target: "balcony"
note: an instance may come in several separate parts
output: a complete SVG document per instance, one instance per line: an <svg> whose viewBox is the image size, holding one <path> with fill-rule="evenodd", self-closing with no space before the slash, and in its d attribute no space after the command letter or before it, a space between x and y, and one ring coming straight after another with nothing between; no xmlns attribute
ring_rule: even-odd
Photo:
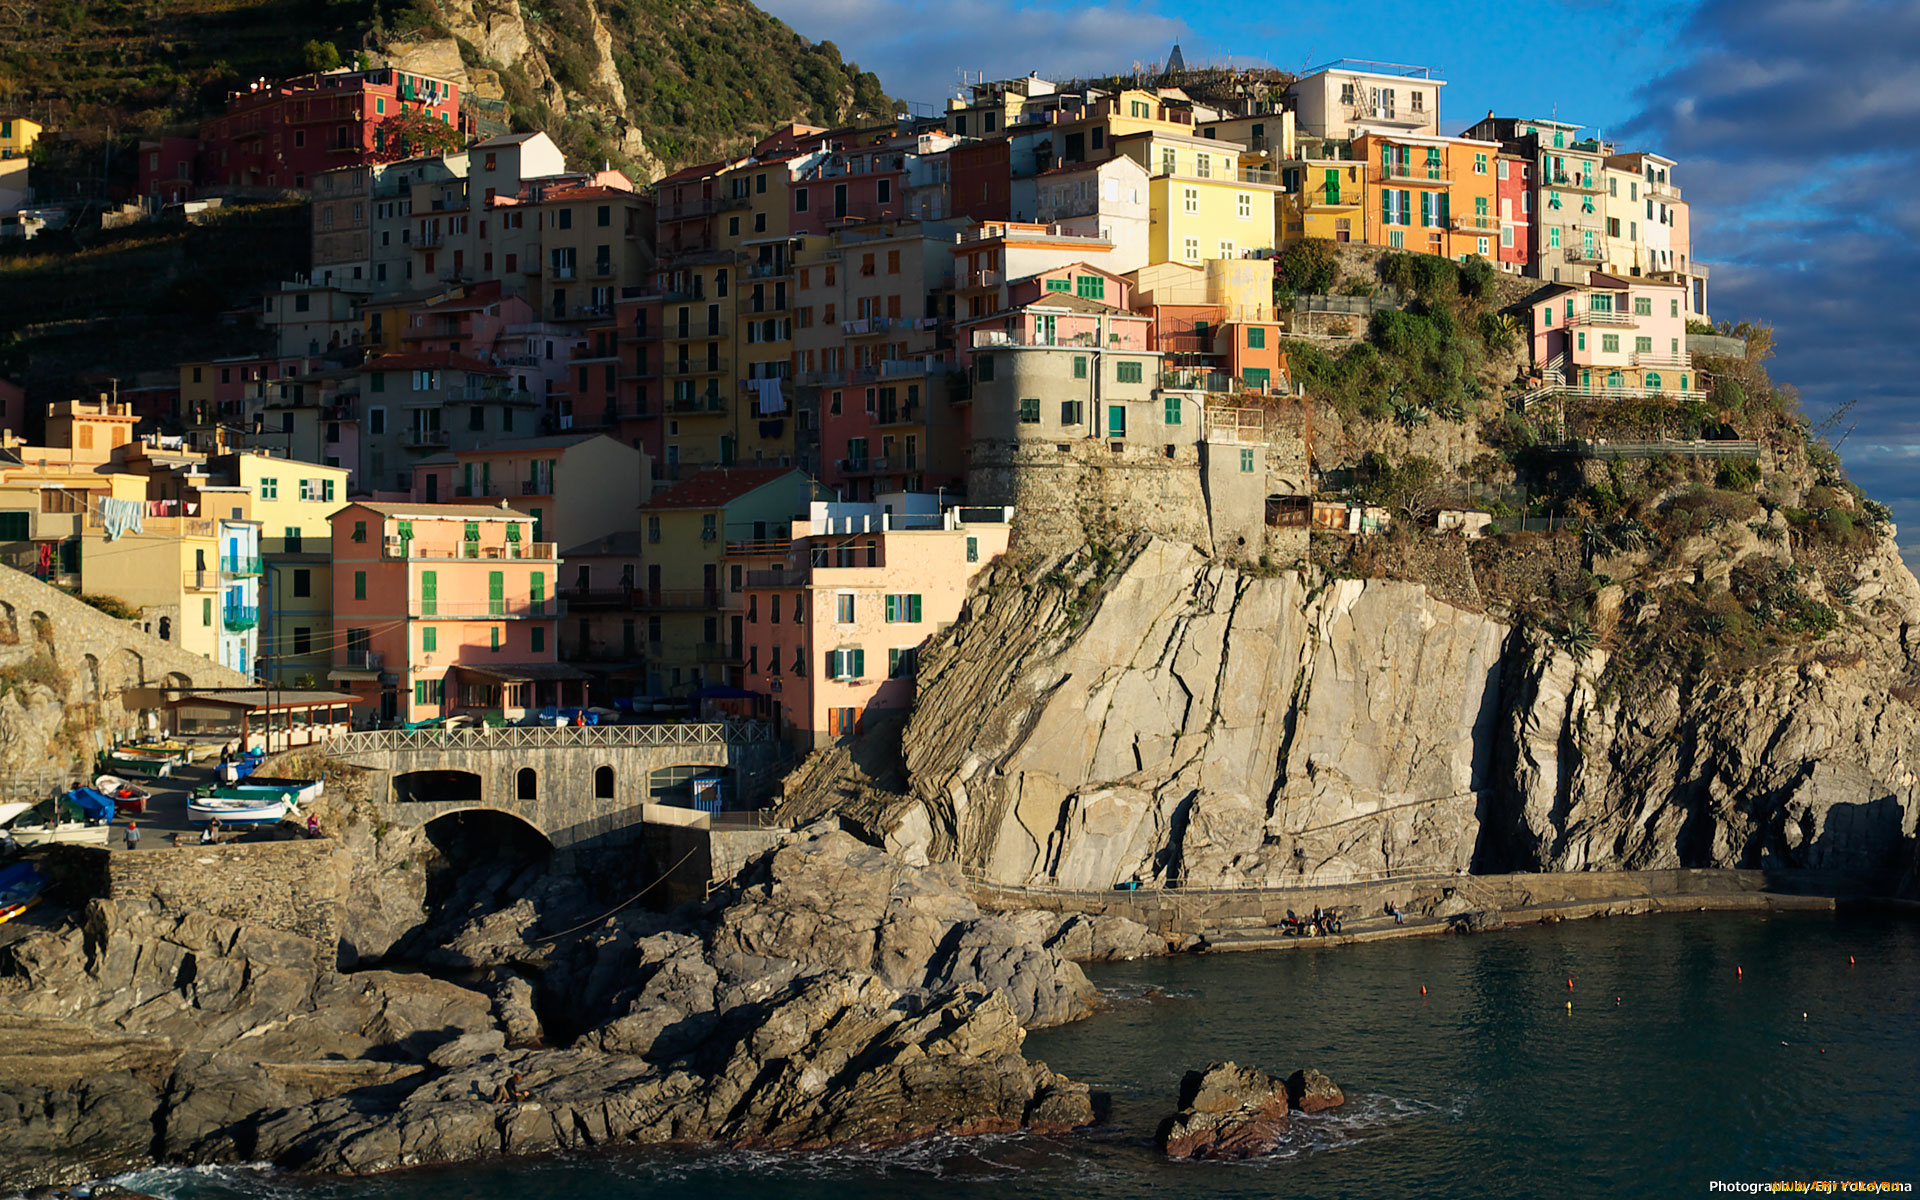
<svg viewBox="0 0 1920 1200"><path fill-rule="evenodd" d="M1574 262L1601 263L1604 259L1604 250L1597 244L1591 247L1581 244L1565 247L1565 257L1567 261Z"/></svg>
<svg viewBox="0 0 1920 1200"><path fill-rule="evenodd" d="M974 330L974 348L1100 348L1097 333L1091 331L1073 334L1050 334L1040 331L1018 331ZM1120 334L1110 334L1110 349L1126 349L1120 345Z"/></svg>
<svg viewBox="0 0 1920 1200"><path fill-rule="evenodd" d="M701 643L696 646L696 661L702 663L729 664L737 665L743 661L744 655L741 647L736 644L718 643Z"/></svg>
<svg viewBox="0 0 1920 1200"><path fill-rule="evenodd" d="M1438 187L1449 185L1451 181L1444 168L1421 163L1385 166L1375 163L1372 168L1378 178L1426 184Z"/></svg>
<svg viewBox="0 0 1920 1200"><path fill-rule="evenodd" d="M1544 183L1547 188L1597 194L1601 190L1591 175L1570 176L1566 175L1554 175Z"/></svg>
<svg viewBox="0 0 1920 1200"><path fill-rule="evenodd" d="M519 483L519 494L523 496L553 496L552 480L548 479L544 481L538 480ZM610 423L614 415L614 410L607 410L606 415Z"/></svg>
<svg viewBox="0 0 1920 1200"><path fill-rule="evenodd" d="M1390 125L1412 129L1427 125L1427 110L1366 103L1352 104L1349 115L1349 122L1360 124Z"/></svg>
<svg viewBox="0 0 1920 1200"><path fill-rule="evenodd" d="M890 458L886 456L836 460L835 466L839 473L846 475L858 475L883 474L892 471L916 469L916 456L909 455L901 458Z"/></svg>
<svg viewBox="0 0 1920 1200"><path fill-rule="evenodd" d="M892 407L882 405L876 411L872 420L873 426L880 427L907 425L911 426L922 424L923 414L919 405L911 403L901 403Z"/></svg>
<svg viewBox="0 0 1920 1200"><path fill-rule="evenodd" d="M1457 232L1478 234L1490 236L1497 235L1500 229L1499 218L1489 215L1455 216L1450 218L1450 228Z"/></svg>
<svg viewBox="0 0 1920 1200"><path fill-rule="evenodd" d="M1570 321L1565 322L1569 325L1596 325L1632 327L1636 324L1636 319L1631 314L1606 311L1588 311L1575 311Z"/></svg>
<svg viewBox="0 0 1920 1200"><path fill-rule="evenodd" d="M557 589L559 598L573 610L606 609L638 609L642 593L632 585L611 588L594 588L562 587Z"/></svg>
<svg viewBox="0 0 1920 1200"><path fill-rule="evenodd" d="M809 581L810 573L804 570L783 568L779 569L749 570L744 573L744 586L749 589L805 587Z"/></svg>
<svg viewBox="0 0 1920 1200"><path fill-rule="evenodd" d="M218 573L208 570L189 570L183 573L182 591L193 592L206 592L222 590ZM29 569L21 566L22 570Z"/></svg>
<svg viewBox="0 0 1920 1200"><path fill-rule="evenodd" d="M967 288L997 288L1004 280L1004 273L998 270L974 270L965 273L960 286Z"/></svg>
<svg viewBox="0 0 1920 1200"><path fill-rule="evenodd" d="M747 279L758 279L781 278L793 274L793 267L789 264L777 262L769 263L753 262L741 276Z"/></svg>
<svg viewBox="0 0 1920 1200"><path fill-rule="evenodd" d="M361 649L350 649L342 653L340 660L336 665L338 669L356 671L365 671L378 672L384 668L384 653Z"/></svg>
<svg viewBox="0 0 1920 1200"><path fill-rule="evenodd" d="M699 416L724 414L726 410L725 402L718 393L708 393L689 397L674 397L666 402L665 408L668 413L684 416L692 415Z"/></svg>
<svg viewBox="0 0 1920 1200"><path fill-rule="evenodd" d="M724 594L718 587L712 588L673 589L645 588L634 593L636 607L649 610L676 611L700 611L723 609L725 602Z"/></svg>
<svg viewBox="0 0 1920 1200"><path fill-rule="evenodd" d="M393 537L386 540L382 557L389 559L470 560L508 560L553 561L557 559L555 544L550 542L509 542L501 544L483 544L476 542L442 543L422 545L416 540Z"/></svg>
<svg viewBox="0 0 1920 1200"><path fill-rule="evenodd" d="M1630 365L1637 367L1684 369L1692 369L1691 354L1684 351L1678 354L1668 353L1636 352L1630 354Z"/></svg>
<svg viewBox="0 0 1920 1200"><path fill-rule="evenodd" d="M417 619L450 620L492 620L557 618L565 615L565 603L559 599L536 601L484 601L455 603L440 601L429 603L415 596L409 603L409 617Z"/></svg>
<svg viewBox="0 0 1920 1200"><path fill-rule="evenodd" d="M442 429L410 429L403 435L405 445L416 448L444 448L450 444L450 432Z"/></svg>
<svg viewBox="0 0 1920 1200"><path fill-rule="evenodd" d="M750 295L740 297L737 303L737 314L742 317L763 317L776 316L791 313L791 298L764 294L757 301Z"/></svg>
<svg viewBox="0 0 1920 1200"><path fill-rule="evenodd" d="M656 220L667 221L694 218L749 207L751 197L745 196L715 197L706 196L672 204L661 203L656 212Z"/></svg>
<svg viewBox="0 0 1920 1200"><path fill-rule="evenodd" d="M1343 199L1342 189L1321 187L1301 192L1302 206L1309 211L1328 209L1357 210L1363 206L1363 189L1356 183L1352 192Z"/></svg>
<svg viewBox="0 0 1920 1200"><path fill-rule="evenodd" d="M260 576L263 572L262 558L258 557L221 555L220 560L220 573L230 576Z"/></svg>
<svg viewBox="0 0 1920 1200"><path fill-rule="evenodd" d="M258 605L225 605L222 610L222 624L228 631L238 632L253 629L258 625Z"/></svg>
<svg viewBox="0 0 1920 1200"><path fill-rule="evenodd" d="M550 267L549 274L553 279L563 281L571 280L576 278L576 268L571 265L555 265Z"/></svg>
<svg viewBox="0 0 1920 1200"><path fill-rule="evenodd" d="M668 368L669 373L677 377L708 375L730 375L729 361L726 356L717 356L703 361L690 360L673 363Z"/></svg>
<svg viewBox="0 0 1920 1200"><path fill-rule="evenodd" d="M732 336L728 321L710 320L663 328L662 336L665 341L674 342L723 339Z"/></svg>

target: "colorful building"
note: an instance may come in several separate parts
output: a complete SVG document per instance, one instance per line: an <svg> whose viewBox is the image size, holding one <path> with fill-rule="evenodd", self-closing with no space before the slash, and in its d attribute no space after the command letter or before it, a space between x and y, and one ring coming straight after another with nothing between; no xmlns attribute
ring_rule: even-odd
<svg viewBox="0 0 1920 1200"><path fill-rule="evenodd" d="M259 570L257 587L259 676L283 684L306 678L323 681L332 662L331 515L346 502L349 476L347 469L252 452L209 459L206 476L216 484L243 492L248 498L248 514L257 530ZM222 554L239 557L230 547Z"/></svg>
<svg viewBox="0 0 1920 1200"><path fill-rule="evenodd" d="M636 527L638 506L651 495L651 476L646 455L603 434L581 432L502 441L423 459L414 469L413 490L415 502L501 500L534 519L533 540L570 546Z"/></svg>
<svg viewBox="0 0 1920 1200"><path fill-rule="evenodd" d="M729 571L744 576L744 601L742 686L759 694L778 727L803 752L852 734L880 715L904 717L913 703L918 653L934 632L956 620L972 581L1008 547L1011 510L941 508L932 495L889 495L874 503L815 502L792 524L790 544L783 555L769 556L763 547L728 553Z"/></svg>
<svg viewBox="0 0 1920 1200"><path fill-rule="evenodd" d="M1500 237L1494 162L1500 148L1497 143L1467 139L1367 133L1353 140L1354 153L1371 164L1365 218L1367 243L1461 259L1476 255L1493 261Z"/></svg>
<svg viewBox="0 0 1920 1200"><path fill-rule="evenodd" d="M354 695L356 711L383 720L415 721L463 713L510 721L547 707L573 707L585 702L584 674L557 661L557 624L563 607L554 595L560 564L553 544L534 539L532 518L504 506L355 503L339 508L331 518L335 647L329 676Z"/></svg>
<svg viewBox="0 0 1920 1200"><path fill-rule="evenodd" d="M1520 307L1528 314L1533 362L1541 391L1627 399L1661 395L1693 400L1704 395L1686 348L1686 289L1684 284L1662 280L1608 276L1595 272L1586 285L1551 285L1528 297Z"/></svg>
<svg viewBox="0 0 1920 1200"><path fill-rule="evenodd" d="M23 117L13 116L0 116L0 161L28 157L44 128L38 123Z"/></svg>
<svg viewBox="0 0 1920 1200"><path fill-rule="evenodd" d="M1266 257L1275 243L1275 205L1281 177L1269 167L1241 168L1241 146L1185 134L1156 131L1118 136L1115 147L1149 171L1149 205L1153 220L1147 256L1150 262L1178 261L1196 264L1210 258Z"/></svg>

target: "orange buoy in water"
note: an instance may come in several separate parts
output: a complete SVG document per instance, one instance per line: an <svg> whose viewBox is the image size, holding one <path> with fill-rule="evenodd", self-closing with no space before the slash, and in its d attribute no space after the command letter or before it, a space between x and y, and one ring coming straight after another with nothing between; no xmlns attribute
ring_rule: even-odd
<svg viewBox="0 0 1920 1200"><path fill-rule="evenodd" d="M1854 956L1849 955L1849 962L1850 966L1855 965L1855 960Z"/></svg>
<svg viewBox="0 0 1920 1200"><path fill-rule="evenodd" d="M1428 989L1425 985L1421 985L1420 992L1423 996L1428 994Z"/></svg>
<svg viewBox="0 0 1920 1200"><path fill-rule="evenodd" d="M1736 966L1736 973L1737 977L1743 978L1743 968L1739 966Z"/></svg>
<svg viewBox="0 0 1920 1200"><path fill-rule="evenodd" d="M1570 992L1573 991L1574 986L1573 981L1569 978L1567 981L1567 987Z"/></svg>

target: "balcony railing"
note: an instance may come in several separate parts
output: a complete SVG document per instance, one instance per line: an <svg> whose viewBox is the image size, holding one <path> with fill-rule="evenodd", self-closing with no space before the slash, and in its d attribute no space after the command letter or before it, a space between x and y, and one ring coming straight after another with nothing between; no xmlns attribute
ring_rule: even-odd
<svg viewBox="0 0 1920 1200"><path fill-rule="evenodd" d="M1565 256L1568 261L1577 262L1590 262L1597 263L1603 261L1604 253L1601 247L1597 245L1589 247L1579 243L1565 248Z"/></svg>
<svg viewBox="0 0 1920 1200"><path fill-rule="evenodd" d="M1630 365L1637 367L1656 367L1680 369L1691 369L1691 354L1683 351L1678 354L1668 353L1645 353L1635 351L1630 356Z"/></svg>
<svg viewBox="0 0 1920 1200"><path fill-rule="evenodd" d="M1490 215L1455 215L1450 218L1451 228L1459 232L1478 233L1491 235L1500 232L1500 222L1498 218Z"/></svg>
<svg viewBox="0 0 1920 1200"><path fill-rule="evenodd" d="M682 589L642 588L635 592L635 605L640 608L654 610L716 610L724 607L725 597L720 588Z"/></svg>
<svg viewBox="0 0 1920 1200"><path fill-rule="evenodd" d="M729 361L726 356L717 356L709 359L680 361L670 364L668 368L669 373L675 376L689 376L714 374L725 375L730 374Z"/></svg>
<svg viewBox="0 0 1920 1200"><path fill-rule="evenodd" d="M344 669L355 670L378 671L384 668L384 653L367 650L348 649L342 653L339 660L335 665Z"/></svg>
<svg viewBox="0 0 1920 1200"><path fill-rule="evenodd" d="M1567 324L1572 325L1580 325L1585 324L1630 327L1636 325L1636 318L1631 314L1607 311L1598 311L1588 310L1575 312Z"/></svg>
<svg viewBox="0 0 1920 1200"><path fill-rule="evenodd" d="M747 207L750 203L750 197L740 196L717 197L700 197L678 203L660 205L656 214L656 220L677 220L707 215Z"/></svg>
<svg viewBox="0 0 1920 1200"><path fill-rule="evenodd" d="M484 544L476 542L443 543L422 545L415 539L388 538L382 556L389 559L473 560L511 560L552 561L557 559L555 544L550 542L510 542L498 544Z"/></svg>
<svg viewBox="0 0 1920 1200"><path fill-rule="evenodd" d="M725 413L726 407L723 399L718 393L709 393L688 397L674 397L665 402L666 411L678 415L713 415Z"/></svg>
<svg viewBox="0 0 1920 1200"><path fill-rule="evenodd" d="M258 623L258 605L225 605L222 610L223 625L230 631L244 631L254 628Z"/></svg>
<svg viewBox="0 0 1920 1200"><path fill-rule="evenodd" d="M677 324L663 329L663 338L668 342L723 339L731 336L729 323L723 320L690 321L685 327Z"/></svg>
<svg viewBox="0 0 1920 1200"><path fill-rule="evenodd" d="M260 576L263 572L262 559L258 557L220 555L220 573L232 576Z"/></svg>
<svg viewBox="0 0 1920 1200"><path fill-rule="evenodd" d="M210 570L188 570L183 573L183 591L221 591L221 583L217 572Z"/></svg>
<svg viewBox="0 0 1920 1200"><path fill-rule="evenodd" d="M431 604L416 596L409 602L409 617L442 620L528 619L557 618L565 615L565 603L558 599L535 601L481 601L459 602L436 601Z"/></svg>
<svg viewBox="0 0 1920 1200"><path fill-rule="evenodd" d="M1373 168L1378 177L1386 179L1431 184L1435 186L1445 186L1451 181L1444 167L1430 167L1424 163L1386 165L1375 164Z"/></svg>
<svg viewBox="0 0 1920 1200"><path fill-rule="evenodd" d="M696 661L704 663L735 664L742 662L745 657L740 646L735 644L709 642L696 644Z"/></svg>
<svg viewBox="0 0 1920 1200"><path fill-rule="evenodd" d="M559 587L557 591L559 598L573 609L629 609L638 607L643 593L631 584L608 588Z"/></svg>
<svg viewBox="0 0 1920 1200"><path fill-rule="evenodd" d="M738 315L742 317L764 317L779 316L791 312L791 299L787 297L763 295L757 300L750 295L739 297L736 308Z"/></svg>
<svg viewBox="0 0 1920 1200"><path fill-rule="evenodd" d="M890 408L883 405L876 410L872 423L876 426L917 425L922 422L923 416L919 405L911 403L900 403Z"/></svg>
<svg viewBox="0 0 1920 1200"><path fill-rule="evenodd" d="M749 570L744 573L744 586L750 589L801 587L808 583L809 573L805 570L781 568L779 569Z"/></svg>
<svg viewBox="0 0 1920 1200"><path fill-rule="evenodd" d="M916 454L870 457L859 459L844 459L836 461L836 467L840 473L849 475L886 473L890 471L918 470L922 459Z"/></svg>
<svg viewBox="0 0 1920 1200"><path fill-rule="evenodd" d="M974 348L1100 348L1097 331L1066 334L1050 334L1040 331L975 330L973 335ZM1120 335L1109 333L1109 349L1127 349L1121 343Z"/></svg>
<svg viewBox="0 0 1920 1200"><path fill-rule="evenodd" d="M446 446L450 444L450 432L442 429L411 429L405 435L406 445L413 447L423 447Z"/></svg>

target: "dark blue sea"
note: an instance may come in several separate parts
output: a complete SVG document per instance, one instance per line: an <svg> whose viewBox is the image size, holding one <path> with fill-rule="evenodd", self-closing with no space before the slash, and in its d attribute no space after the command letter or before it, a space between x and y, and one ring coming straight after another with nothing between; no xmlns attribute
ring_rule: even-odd
<svg viewBox="0 0 1920 1200"><path fill-rule="evenodd" d="M1366 946L1159 960L1089 970L1113 1001L1110 1011L1074 1026L1032 1034L1028 1053L1113 1095L1110 1125L1070 1137L933 1142L880 1153L787 1154L616 1152L344 1180L310 1180L262 1171L149 1171L123 1179L131 1187L180 1200L275 1197L291 1200L704 1200L740 1196L761 1200L1018 1200L1029 1197L1141 1200L1148 1197L1673 1197L1731 1195L1714 1184L1886 1180L1920 1186L1920 924L1864 914L1699 914L1577 922L1469 937L1432 937ZM1344 1111L1296 1120L1290 1146L1276 1157L1239 1164L1171 1164L1156 1159L1149 1141L1185 1070L1224 1058L1282 1073L1316 1065L1347 1090Z"/></svg>

